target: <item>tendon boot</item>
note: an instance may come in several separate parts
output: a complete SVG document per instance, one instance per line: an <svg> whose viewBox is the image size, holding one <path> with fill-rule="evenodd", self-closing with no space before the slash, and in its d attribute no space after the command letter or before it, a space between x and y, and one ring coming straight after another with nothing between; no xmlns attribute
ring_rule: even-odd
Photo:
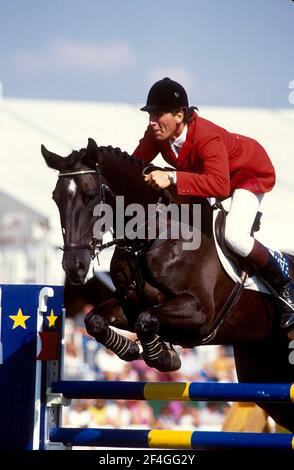
<svg viewBox="0 0 294 470"><path fill-rule="evenodd" d="M279 300L281 319L281 328L287 332L290 339L293 339L294 331L294 283L286 273L282 269L278 261L273 257L268 249L255 239L252 251L246 258L253 266L256 271L269 287L272 292L277 296Z"/></svg>

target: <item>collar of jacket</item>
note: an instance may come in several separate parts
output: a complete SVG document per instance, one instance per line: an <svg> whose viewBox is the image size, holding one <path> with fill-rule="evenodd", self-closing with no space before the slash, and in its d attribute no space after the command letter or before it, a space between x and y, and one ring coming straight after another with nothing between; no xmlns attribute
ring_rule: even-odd
<svg viewBox="0 0 294 470"><path fill-rule="evenodd" d="M194 139L197 120L198 116L196 112L194 112L191 120L188 124L188 129L186 139L179 152L178 159L170 147L168 140L163 142L159 144L160 151L164 158L177 168L181 168L183 166L183 162L186 160L192 149Z"/></svg>

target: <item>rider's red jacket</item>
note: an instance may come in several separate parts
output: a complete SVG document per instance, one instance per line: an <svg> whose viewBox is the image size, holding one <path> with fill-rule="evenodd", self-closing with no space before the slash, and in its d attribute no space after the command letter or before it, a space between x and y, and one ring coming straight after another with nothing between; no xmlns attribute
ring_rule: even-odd
<svg viewBox="0 0 294 470"><path fill-rule="evenodd" d="M151 127L149 125L134 154L138 158L150 163L159 152L167 162L176 168L177 174L177 191L179 195L207 197L227 197L237 188L243 188L255 193L264 193L270 191L275 183L275 171L270 159L264 148L254 139L237 134L231 133L209 121L198 116L195 111L192 119L189 123L186 140L181 149L178 158L173 154L168 141L159 142L155 140Z"/></svg>

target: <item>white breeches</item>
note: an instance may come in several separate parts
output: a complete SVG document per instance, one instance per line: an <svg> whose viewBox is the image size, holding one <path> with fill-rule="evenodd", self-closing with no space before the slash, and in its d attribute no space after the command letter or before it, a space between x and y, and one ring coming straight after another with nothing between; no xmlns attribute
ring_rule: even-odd
<svg viewBox="0 0 294 470"><path fill-rule="evenodd" d="M264 194L255 194L245 189L236 189L232 195L231 206L226 219L225 236L225 240L232 250L241 256L246 257L252 251L254 243L254 238L250 235L251 229Z"/></svg>

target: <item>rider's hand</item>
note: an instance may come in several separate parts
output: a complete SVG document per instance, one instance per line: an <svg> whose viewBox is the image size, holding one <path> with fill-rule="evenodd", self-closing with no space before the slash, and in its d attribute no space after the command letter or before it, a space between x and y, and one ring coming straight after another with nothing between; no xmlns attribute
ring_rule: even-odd
<svg viewBox="0 0 294 470"><path fill-rule="evenodd" d="M145 174L144 180L151 186L155 189L159 191L164 189L170 186L171 182L170 183L169 175L167 171L155 170L146 175Z"/></svg>

